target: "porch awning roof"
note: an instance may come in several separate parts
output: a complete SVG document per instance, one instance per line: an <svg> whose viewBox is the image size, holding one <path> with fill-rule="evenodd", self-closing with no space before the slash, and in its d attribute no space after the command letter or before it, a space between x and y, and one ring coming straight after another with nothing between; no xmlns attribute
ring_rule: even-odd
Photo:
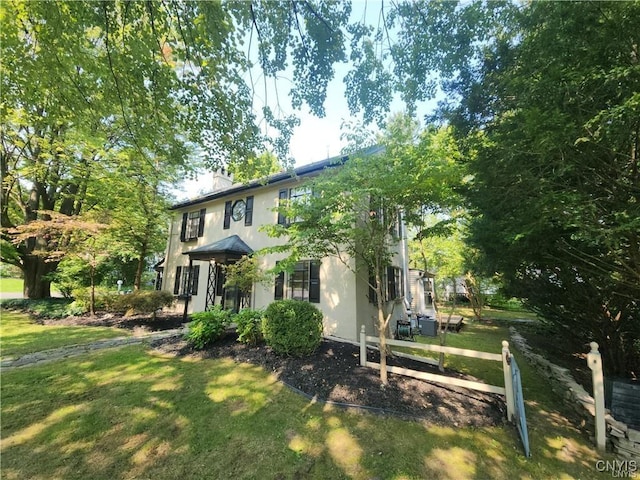
<svg viewBox="0 0 640 480"><path fill-rule="evenodd" d="M210 244L182 253L189 256L191 260L214 260L218 262L224 262L230 259L238 259L245 255L253 254L253 250L237 235L233 235Z"/></svg>

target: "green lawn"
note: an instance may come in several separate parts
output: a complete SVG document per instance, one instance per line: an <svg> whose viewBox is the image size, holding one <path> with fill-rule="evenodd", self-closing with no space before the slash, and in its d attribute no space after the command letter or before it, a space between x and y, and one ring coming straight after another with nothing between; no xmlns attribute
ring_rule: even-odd
<svg viewBox="0 0 640 480"><path fill-rule="evenodd" d="M126 336L130 335L128 331L109 327L81 327L59 326L47 326L38 324L24 314L2 311L0 317L0 356L3 360L9 357L17 357L29 353L71 345L87 343L102 339Z"/></svg>
<svg viewBox="0 0 640 480"><path fill-rule="evenodd" d="M23 278L0 278L0 293L8 293L23 294ZM51 284L51 293L55 295L60 295L60 292L55 284Z"/></svg>
<svg viewBox="0 0 640 480"><path fill-rule="evenodd" d="M595 471L595 462L602 457L594 452L583 432L568 423L554 395L546 391L545 380L522 364L526 391L532 458L524 458L514 427L508 425L490 428L452 428L344 411L311 402L283 387L273 376L261 368L224 359L197 360L164 356L135 346L94 353L46 365L2 372L1 441L2 479L123 479L128 478L181 479L220 478L256 479L295 478L324 479L391 479L610 478ZM475 330L475 343L483 334L491 338L486 342L492 345L504 332Z"/></svg>
<svg viewBox="0 0 640 480"><path fill-rule="evenodd" d="M23 280L14 278L0 278L0 292L5 293L22 293L23 289Z"/></svg>
<svg viewBox="0 0 640 480"><path fill-rule="evenodd" d="M536 320L537 316L536 314L526 310L512 310L500 309L488 307L484 307L482 311L483 319L500 321L504 320L506 321L523 319L528 320ZM463 316L465 320L474 318L473 310L469 307L463 306L456 306L455 313L457 315ZM443 312L448 313L451 309L447 307L443 308Z"/></svg>
<svg viewBox="0 0 640 480"><path fill-rule="evenodd" d="M446 338L446 346L468 349L500 354L502 350L502 340L509 340L509 331L506 325L477 322L470 320L465 320L465 324L460 332L448 332ZM445 354L445 367L473 376L485 382L493 385L504 386L504 376L502 368L502 362ZM554 408L557 404L558 399L548 387L546 379L536 374L517 350L510 348L511 353L515 356L523 376L523 397L531 403L544 404L545 408ZM415 336L417 343L439 345L439 337ZM439 354L434 352L425 352L420 349L403 349L415 355L421 355L437 360Z"/></svg>

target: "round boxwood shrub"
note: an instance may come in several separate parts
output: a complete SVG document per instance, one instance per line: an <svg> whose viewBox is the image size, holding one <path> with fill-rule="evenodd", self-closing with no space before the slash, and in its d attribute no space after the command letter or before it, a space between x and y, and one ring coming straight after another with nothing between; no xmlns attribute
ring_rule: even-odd
<svg viewBox="0 0 640 480"><path fill-rule="evenodd" d="M280 300L272 303L266 309L262 323L262 330L265 341L276 353L285 355L298 356L308 355L314 352L321 342L323 329L322 324L323 315L315 306L307 302L295 300Z"/></svg>
<svg viewBox="0 0 640 480"><path fill-rule="evenodd" d="M260 310L244 309L232 317L232 321L236 323L236 329L238 336L238 341L254 346L257 345L263 341L262 326L262 319L264 315L264 311Z"/></svg>

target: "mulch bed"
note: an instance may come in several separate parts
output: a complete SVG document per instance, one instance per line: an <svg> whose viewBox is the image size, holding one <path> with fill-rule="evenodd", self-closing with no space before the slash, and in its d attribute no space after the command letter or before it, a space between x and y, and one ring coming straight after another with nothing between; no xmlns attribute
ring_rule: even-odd
<svg viewBox="0 0 640 480"><path fill-rule="evenodd" d="M360 366L358 345L324 339L314 354L300 358L278 356L267 346L252 347L238 342L234 332L229 332L226 336L206 350L196 352L182 339L170 339L157 342L154 346L157 350L174 355L204 358L231 358L235 361L259 365L273 373L287 386L310 399L337 404L347 408L360 408L378 413L425 421L430 424L458 427L483 427L503 424L506 417L506 408L502 396L428 382L401 375L389 374L388 385L383 388L377 370ZM420 362L400 357L388 358L388 364L421 371L438 372L437 368ZM368 353L368 361L379 362L379 353L371 349ZM448 371L445 375L469 379L471 377Z"/></svg>
<svg viewBox="0 0 640 480"><path fill-rule="evenodd" d="M184 322L182 316L170 313L162 312L157 313L154 319L148 314L135 315L125 316L112 313L97 312L93 317L87 314L80 316L71 316L60 319L36 318L35 321L41 324L48 325L91 326L95 326L114 327L129 330L140 329L148 331L160 331L181 328Z"/></svg>
<svg viewBox="0 0 640 480"><path fill-rule="evenodd" d="M377 413L424 421L429 424L457 427L484 427L504 424L506 417L506 406L502 396L424 381L401 375L389 374L387 386L383 387L376 369L360 366L360 353L357 345L324 339L314 354L300 358L276 355L268 346L249 346L238 342L235 332L230 331L219 341L204 351L195 351L180 337L174 337L154 342L153 346L156 350L176 356L207 358L230 358L237 362L249 363L260 366L276 375L280 381L298 393L316 401L332 403L347 408L363 409ZM70 317L63 319L39 319L40 323L61 325L110 326L132 330L158 331L179 328L183 325L181 315L161 313L154 319L144 315L126 317L112 314L100 313L93 317L88 316ZM388 364L415 370L439 373L437 367L402 357L388 357ZM368 349L368 361L379 362L379 353L374 349ZM473 380L477 379L448 370L444 375Z"/></svg>

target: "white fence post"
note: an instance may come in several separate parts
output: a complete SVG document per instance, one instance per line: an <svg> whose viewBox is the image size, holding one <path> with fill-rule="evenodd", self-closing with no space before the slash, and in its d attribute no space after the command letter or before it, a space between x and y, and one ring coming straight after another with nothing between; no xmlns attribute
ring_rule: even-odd
<svg viewBox="0 0 640 480"><path fill-rule="evenodd" d="M515 413L515 402L513 388L513 384L510 360L509 342L505 340L502 343L502 356L503 364L504 382L506 399L507 409L507 417L508 421L512 421Z"/></svg>
<svg viewBox="0 0 640 480"><path fill-rule="evenodd" d="M366 338L365 327L366 326L362 325L360 335L360 365L362 366L366 366L366 361L367 361L366 357L367 353L366 348Z"/></svg>
<svg viewBox="0 0 640 480"><path fill-rule="evenodd" d="M587 356L588 367L592 370L593 391L595 406L595 422L596 444L599 450L604 451L606 446L606 432L605 415L604 388L602 364L602 360L601 355L598 350L598 345L595 341L590 343L591 350Z"/></svg>

